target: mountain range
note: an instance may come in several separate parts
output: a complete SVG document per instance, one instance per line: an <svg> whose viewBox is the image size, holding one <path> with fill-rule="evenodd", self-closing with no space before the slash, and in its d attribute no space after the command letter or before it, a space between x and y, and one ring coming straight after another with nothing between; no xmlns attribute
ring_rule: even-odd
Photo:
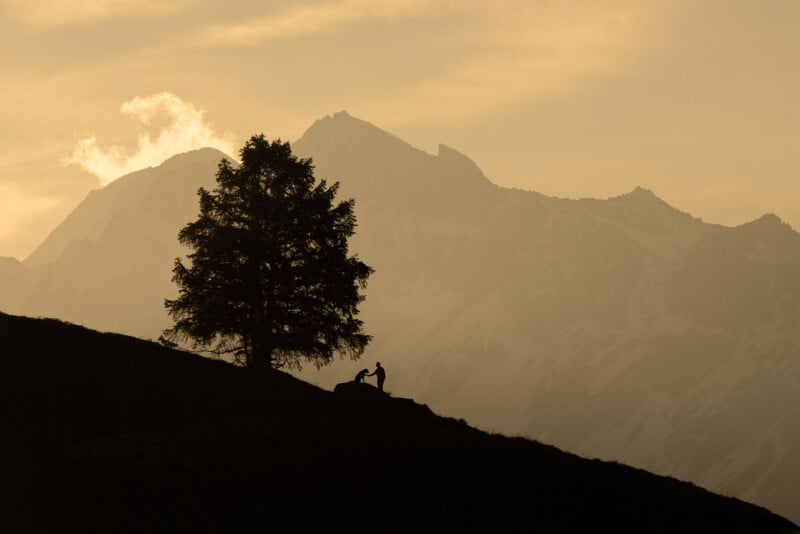
<svg viewBox="0 0 800 534"><path fill-rule="evenodd" d="M796 521L800 455L800 235L772 213L737 227L709 224L669 205L642 187L611 199L565 199L494 185L471 159L442 144L435 156L343 111L317 120L292 146L294 153L313 158L317 176L341 183L340 197L355 199L358 227L350 248L374 269L361 310L367 331L375 338L360 362L344 360L322 369L307 368L296 376L328 390L378 360L387 370L387 390L489 431L528 437L586 456L619 461L660 474L677 477L769 508ZM175 156L161 165L127 175L90 194L24 262L0 258L0 309L13 314L56 317L98 329L153 339L169 324L162 302L177 292L170 279L173 259L186 253L177 243L177 230L197 215L197 188L213 187L216 165L225 155L211 148Z"/></svg>

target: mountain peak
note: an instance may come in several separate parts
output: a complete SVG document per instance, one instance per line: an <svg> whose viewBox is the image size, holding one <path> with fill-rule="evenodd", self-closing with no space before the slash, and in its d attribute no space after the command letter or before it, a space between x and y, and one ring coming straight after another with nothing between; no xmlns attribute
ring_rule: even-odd
<svg viewBox="0 0 800 534"><path fill-rule="evenodd" d="M335 120L343 120L354 119L346 110L342 110L337 112L336 112L331 116Z"/></svg>
<svg viewBox="0 0 800 534"><path fill-rule="evenodd" d="M654 197L656 197L656 196L652 190L638 186L637 185L631 193L631 194L646 195Z"/></svg>
<svg viewBox="0 0 800 534"><path fill-rule="evenodd" d="M188 163L193 164L200 162L206 162L210 160L220 161L223 158L234 161L233 157L216 148L210 147L205 147L176 154L163 161L160 165L156 166L170 171L175 166L183 166Z"/></svg>
<svg viewBox="0 0 800 534"><path fill-rule="evenodd" d="M396 136L370 123L352 116L347 111L340 111L316 120L293 146L296 153L305 157L312 157L316 165L320 165L325 175L334 176L338 180L346 176L347 185L362 191L383 188L383 194L408 195L409 204L418 201L419 195L431 196L436 191L450 191L452 187L459 187L463 199L467 190L484 191L491 183L475 163L462 153L444 144L439 145L436 156L415 147ZM396 162L391 168L386 168L387 162Z"/></svg>
<svg viewBox="0 0 800 534"><path fill-rule="evenodd" d="M628 193L621 195L616 198L625 198L630 200L643 201L662 201L652 190L638 186L636 186L633 190Z"/></svg>
<svg viewBox="0 0 800 534"><path fill-rule="evenodd" d="M770 212L764 214L760 217L746 224L749 225L767 227L773 227L777 228L782 227L787 225L779 216L775 214Z"/></svg>
<svg viewBox="0 0 800 534"><path fill-rule="evenodd" d="M749 222L740 225L734 228L742 232L747 232L762 235L783 235L795 237L796 233L789 224L785 222L777 215L771 212L763 215Z"/></svg>
<svg viewBox="0 0 800 534"><path fill-rule="evenodd" d="M315 121L293 145L300 147L311 146L318 146L333 141L340 145L344 144L348 149L355 144L376 148L380 147L384 149L389 148L402 151L415 150L411 145L398 137L366 121L352 116L347 111L343 110L321 118Z"/></svg>
<svg viewBox="0 0 800 534"><path fill-rule="evenodd" d="M327 115L316 120L307 130L303 137L310 132L314 132L320 130L334 129L338 130L342 128L365 128L381 130L368 122L357 118L351 115L346 110L342 110L331 114Z"/></svg>
<svg viewBox="0 0 800 534"><path fill-rule="evenodd" d="M662 199L655 194L652 190L637 186L630 192L614 197L607 199L611 202L631 206L643 207L650 209L666 208L677 211L676 209L668 204Z"/></svg>

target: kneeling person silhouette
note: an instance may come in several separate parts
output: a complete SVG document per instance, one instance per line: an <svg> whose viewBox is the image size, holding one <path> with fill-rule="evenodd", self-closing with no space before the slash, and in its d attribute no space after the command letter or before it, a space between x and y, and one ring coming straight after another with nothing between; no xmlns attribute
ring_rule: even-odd
<svg viewBox="0 0 800 534"><path fill-rule="evenodd" d="M365 383L365 377L369 371L369 370L365 368L358 372L355 377L354 380L355 383Z"/></svg>

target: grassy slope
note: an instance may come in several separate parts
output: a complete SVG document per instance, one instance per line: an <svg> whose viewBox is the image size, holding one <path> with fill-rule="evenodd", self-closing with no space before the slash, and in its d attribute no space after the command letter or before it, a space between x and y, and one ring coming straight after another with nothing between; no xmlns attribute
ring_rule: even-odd
<svg viewBox="0 0 800 534"><path fill-rule="evenodd" d="M614 463L582 458L536 442L480 432L462 421L437 416L411 400L384 396L367 385L330 393L281 373L258 374L133 338L96 332L52 320L36 320L0 314L0 410L4 433L0 445L0 532L247 532L320 530L328 532L466 530L570 532L586 528L649 532L798 532L790 522L754 505L708 492L690 484Z"/></svg>

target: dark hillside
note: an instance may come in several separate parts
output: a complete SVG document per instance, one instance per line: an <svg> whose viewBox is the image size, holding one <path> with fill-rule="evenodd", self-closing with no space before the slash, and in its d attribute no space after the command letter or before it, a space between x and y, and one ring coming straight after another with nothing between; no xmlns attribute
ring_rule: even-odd
<svg viewBox="0 0 800 534"><path fill-rule="evenodd" d="M30 319L0 314L0 409L4 432L0 445L0 531L5 532L280 532L321 531L328 532L458 530L575 532L580 529L649 532L798 532L794 524L760 507L708 492L694 485L611 462L585 459L533 441L480 432L462 421L441 417L411 400L384 396L368 385L343 387L331 393L282 373L259 374L122 335L100 333L53 320Z"/></svg>

